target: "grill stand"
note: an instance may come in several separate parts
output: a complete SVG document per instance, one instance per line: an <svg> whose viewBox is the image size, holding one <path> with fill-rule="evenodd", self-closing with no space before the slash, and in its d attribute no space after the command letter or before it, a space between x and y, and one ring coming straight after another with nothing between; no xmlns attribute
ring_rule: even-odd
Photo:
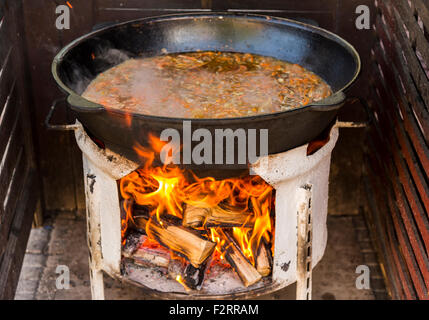
<svg viewBox="0 0 429 320"><path fill-rule="evenodd" d="M75 131L76 139L80 147L85 146L83 154L83 166L86 203L87 225L87 240L89 251L89 262L92 300L104 300L104 293L103 270L111 274L120 274L119 266L117 262L120 261L121 243L120 224L120 214L106 214L104 213L120 212L119 196L116 181L138 168L138 164L128 160L106 149L101 149L88 137L80 124L77 125L81 128Z"/></svg>
<svg viewBox="0 0 429 320"><path fill-rule="evenodd" d="M296 300L311 300L312 288L312 260L311 255L312 233L311 200L312 187L308 185L300 188L299 193L303 200L298 203L297 213L298 239L297 262L297 273ZM89 211L87 206L87 217L88 239L90 278L92 300L104 300L104 287L103 272L99 262L101 257L101 249L99 244L101 241L99 229L99 215ZM88 184L88 179L85 179L85 184ZM86 164L84 161L84 168L87 168ZM87 194L87 200L89 199Z"/></svg>
<svg viewBox="0 0 429 320"><path fill-rule="evenodd" d="M312 216L311 211L312 189L312 185L307 185L300 188L298 192L302 200L298 202L297 219L298 219L297 224L298 242L297 247L297 274L296 297L297 300L311 300L312 290L312 253L311 255L312 247Z"/></svg>
<svg viewBox="0 0 429 320"><path fill-rule="evenodd" d="M298 202L297 214L298 238L297 263L297 271L296 300L311 300L312 288L312 260L311 256L312 234L311 199L312 187L308 185L300 188L298 192L302 198L302 201ZM88 236L89 260L90 274L91 292L93 300L104 300L104 291L103 272L99 263L100 260L101 250L99 243L101 242L99 228L95 227L99 224L99 215L95 214L91 214L87 209L87 227L89 231ZM89 182L86 178L85 183Z"/></svg>
<svg viewBox="0 0 429 320"><path fill-rule="evenodd" d="M297 299L311 299L311 281L312 269L322 258L326 246L327 234L326 220L327 214L328 183L331 154L338 138L338 128L334 127L331 131L330 141L321 149L311 156L306 156L307 144L280 154L268 156L252 166L253 171L276 189L276 229L274 247L274 260L272 278L272 285L249 292L218 294L206 294L191 296L178 292L163 292L149 286L159 297L206 299L254 297L279 290L297 281ZM140 166L107 149L100 149L87 135L78 122L78 127L75 131L76 140L83 153L83 162L86 198L90 275L91 273L91 290L93 299L104 299L103 273L122 281L133 282L122 276L120 268L121 254L121 222L117 181ZM134 284L146 287L146 284Z"/></svg>

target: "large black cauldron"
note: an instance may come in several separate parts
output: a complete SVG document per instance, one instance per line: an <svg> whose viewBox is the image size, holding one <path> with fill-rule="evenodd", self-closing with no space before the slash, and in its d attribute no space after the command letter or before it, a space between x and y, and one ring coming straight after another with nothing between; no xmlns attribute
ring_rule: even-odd
<svg viewBox="0 0 429 320"><path fill-rule="evenodd" d="M68 103L88 132L103 143L109 148L135 160L133 146L137 140L144 145L149 132L159 134L164 128L174 128L182 133L183 118L153 116L135 113L131 114L131 125L127 125L126 114L120 111L108 111L101 105L83 99L80 95L89 83L98 74L130 57L144 57L158 55L165 53L190 52L199 50L244 52L268 56L299 64L320 76L332 87L334 94L322 101L293 110L263 115L221 119L192 119L192 129L206 128L213 132L219 128L269 129L269 154L279 153L306 143L318 136L335 118L345 99L343 91L355 81L360 71L360 58L355 49L343 39L328 31L309 25L286 19L255 15L223 13L182 14L141 19L107 27L85 35L63 48L53 61L52 70L54 77L58 84L68 95Z"/></svg>

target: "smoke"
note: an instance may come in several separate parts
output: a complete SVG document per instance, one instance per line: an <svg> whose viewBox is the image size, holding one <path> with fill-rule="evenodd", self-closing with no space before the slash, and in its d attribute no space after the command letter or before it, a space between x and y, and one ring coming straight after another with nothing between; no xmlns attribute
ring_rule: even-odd
<svg viewBox="0 0 429 320"><path fill-rule="evenodd" d="M133 75L128 84L126 89L131 97L136 98L144 108L143 110L148 113L158 115L164 115L178 117L192 117L191 111L184 108L185 100L180 98L180 97L185 95L185 90L179 86L181 85L180 77L166 77L151 65L143 64L136 61L130 62L136 64L136 70L133 71Z"/></svg>
<svg viewBox="0 0 429 320"><path fill-rule="evenodd" d="M76 57L76 61L68 62L67 75L69 84L78 95L83 93L94 78L99 74L114 66L118 65L128 60L134 56L128 52L112 47L112 44L103 43L94 48L89 59L92 59L92 63L88 64L84 64L80 62L81 57Z"/></svg>
<svg viewBox="0 0 429 320"><path fill-rule="evenodd" d="M103 61L104 63L112 65L117 65L131 58L131 56L128 52L114 48L100 48L95 54L97 60Z"/></svg>

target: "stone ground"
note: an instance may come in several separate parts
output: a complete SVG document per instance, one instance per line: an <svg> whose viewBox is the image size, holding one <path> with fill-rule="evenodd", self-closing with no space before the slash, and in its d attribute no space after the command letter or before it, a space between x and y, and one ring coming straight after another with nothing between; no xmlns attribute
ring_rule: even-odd
<svg viewBox="0 0 429 320"><path fill-rule="evenodd" d="M87 255L85 222L84 218L68 214L59 214L43 227L32 230L26 252L15 299L24 300L75 300L91 298ZM328 216L328 245L323 259L315 268L313 274L313 299L322 300L364 300L383 299L387 298L383 280L376 262L376 256L372 248L364 221L360 216ZM105 293L106 299L152 299L146 291L126 284L122 284L105 275ZM356 269L360 265L367 265L371 272L371 290L357 290L355 284L357 275ZM56 283L57 275L56 270L59 265L68 266L70 271L70 289L56 289ZM295 289L293 285L276 293L261 297L261 299L295 299Z"/></svg>

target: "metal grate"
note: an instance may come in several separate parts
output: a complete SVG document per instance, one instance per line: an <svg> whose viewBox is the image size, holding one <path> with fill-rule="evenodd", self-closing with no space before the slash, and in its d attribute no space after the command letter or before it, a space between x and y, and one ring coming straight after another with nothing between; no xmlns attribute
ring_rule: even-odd
<svg viewBox="0 0 429 320"><path fill-rule="evenodd" d="M408 1L404 0L378 0L376 6L378 11L374 27L377 40L371 52L371 64L370 91L368 99L370 117L372 124L368 132L367 138L365 186L366 184L369 211L367 217L380 253L382 266L391 296L396 299L429 299L429 262L428 258L429 246L429 179L429 151L428 147L429 135L429 70L429 49L427 29L429 25L429 9L423 0Z"/></svg>

